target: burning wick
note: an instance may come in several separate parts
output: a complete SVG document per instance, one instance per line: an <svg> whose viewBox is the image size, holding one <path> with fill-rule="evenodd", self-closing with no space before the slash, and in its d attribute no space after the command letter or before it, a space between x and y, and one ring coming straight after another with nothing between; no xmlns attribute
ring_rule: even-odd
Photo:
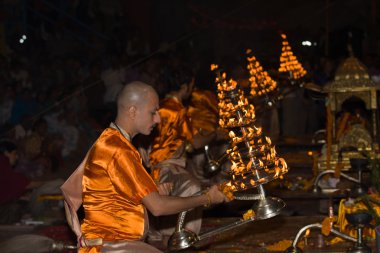
<svg viewBox="0 0 380 253"><path fill-rule="evenodd" d="M304 236L304 245L307 246L308 244L308 238L310 234L310 229L307 229Z"/></svg>

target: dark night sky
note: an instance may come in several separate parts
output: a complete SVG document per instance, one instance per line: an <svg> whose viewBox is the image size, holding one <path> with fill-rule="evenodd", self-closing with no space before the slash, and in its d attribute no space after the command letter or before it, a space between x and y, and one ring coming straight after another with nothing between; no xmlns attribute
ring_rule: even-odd
<svg viewBox="0 0 380 253"><path fill-rule="evenodd" d="M202 35L197 38L204 41L209 40L212 35L224 40L240 40L242 45L253 47L264 55L272 55L264 52L279 46L278 32L283 31L288 34L289 39L295 48L301 49L301 40L310 40L319 43L321 53L325 53L326 28L329 33L329 55L335 57L344 57L347 53L347 44L351 41L358 56L364 53L373 53L376 49L373 40L378 37L375 27L377 23L376 0L311 0L307 1L295 0L284 1L272 0L267 1L259 0L215 1L206 1L195 0L191 1L158 1L151 5L151 30L149 36L155 41L172 41L192 31L199 31ZM227 45L232 44L227 41Z"/></svg>
<svg viewBox="0 0 380 253"><path fill-rule="evenodd" d="M328 56L339 58L347 56L347 44L352 43L357 56L368 54L378 53L379 29L375 29L379 22L377 11L378 0L290 0L285 1L277 0L175 0L107 1L119 5L121 16L114 15L111 22L101 26L97 25L104 17L95 12L90 19L87 10L91 1L80 1L83 9L72 11L65 1L42 1L26 1L26 6L18 6L22 10L28 10L26 15L20 15L19 20L23 27L19 28L12 27L13 30L36 30L37 24L42 20L47 23L46 16L56 22L50 29L71 35L81 43L86 44L81 39L82 34L88 33L88 29L81 29L73 17L100 34L116 40L124 37L126 41L137 33L150 44L152 51L157 50L162 43L171 43L176 44L187 43L200 52L211 52L218 57L247 48L251 48L259 55L266 58L277 57L280 44L279 31L286 33L293 48L307 55L313 54L326 55L326 41L328 40ZM311 48L305 48L300 45L303 40L309 40L318 44ZM18 41L21 31L17 31L17 35L13 35L12 42ZM59 17L65 17L64 23L60 21Z"/></svg>

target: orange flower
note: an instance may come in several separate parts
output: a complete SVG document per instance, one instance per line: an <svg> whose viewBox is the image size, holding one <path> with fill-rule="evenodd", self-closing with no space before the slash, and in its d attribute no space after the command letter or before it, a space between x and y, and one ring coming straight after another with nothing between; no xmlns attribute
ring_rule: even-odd
<svg viewBox="0 0 380 253"><path fill-rule="evenodd" d="M255 214L253 210L251 209L247 210L243 215L243 220L248 220L246 219L254 218L255 216Z"/></svg>

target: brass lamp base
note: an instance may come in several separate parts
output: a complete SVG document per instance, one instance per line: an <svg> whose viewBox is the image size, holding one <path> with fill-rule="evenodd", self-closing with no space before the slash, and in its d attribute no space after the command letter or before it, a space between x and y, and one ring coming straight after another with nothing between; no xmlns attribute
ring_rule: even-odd
<svg viewBox="0 0 380 253"><path fill-rule="evenodd" d="M260 199L253 204L252 210L254 211L256 219L258 220L267 219L275 216L278 215L285 206L285 202L279 198L273 197L265 197L264 199Z"/></svg>
<svg viewBox="0 0 380 253"><path fill-rule="evenodd" d="M348 249L347 252L348 253L371 253L372 251L370 247L364 244L363 244L359 246L357 245L355 245L355 246Z"/></svg>
<svg viewBox="0 0 380 253"><path fill-rule="evenodd" d="M192 231L186 229L182 229L182 230L174 232L169 239L168 244L168 250L171 251L177 251L189 248L191 246L196 242L199 240L197 235Z"/></svg>

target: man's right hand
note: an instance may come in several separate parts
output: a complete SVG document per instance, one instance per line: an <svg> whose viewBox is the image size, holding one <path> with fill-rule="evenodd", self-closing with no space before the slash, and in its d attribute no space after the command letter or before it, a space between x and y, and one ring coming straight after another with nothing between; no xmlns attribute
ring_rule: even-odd
<svg viewBox="0 0 380 253"><path fill-rule="evenodd" d="M232 200L225 195L224 195L222 191L220 191L217 185L213 185L208 191L209 196L211 201L211 204L218 204L224 202L229 202Z"/></svg>

